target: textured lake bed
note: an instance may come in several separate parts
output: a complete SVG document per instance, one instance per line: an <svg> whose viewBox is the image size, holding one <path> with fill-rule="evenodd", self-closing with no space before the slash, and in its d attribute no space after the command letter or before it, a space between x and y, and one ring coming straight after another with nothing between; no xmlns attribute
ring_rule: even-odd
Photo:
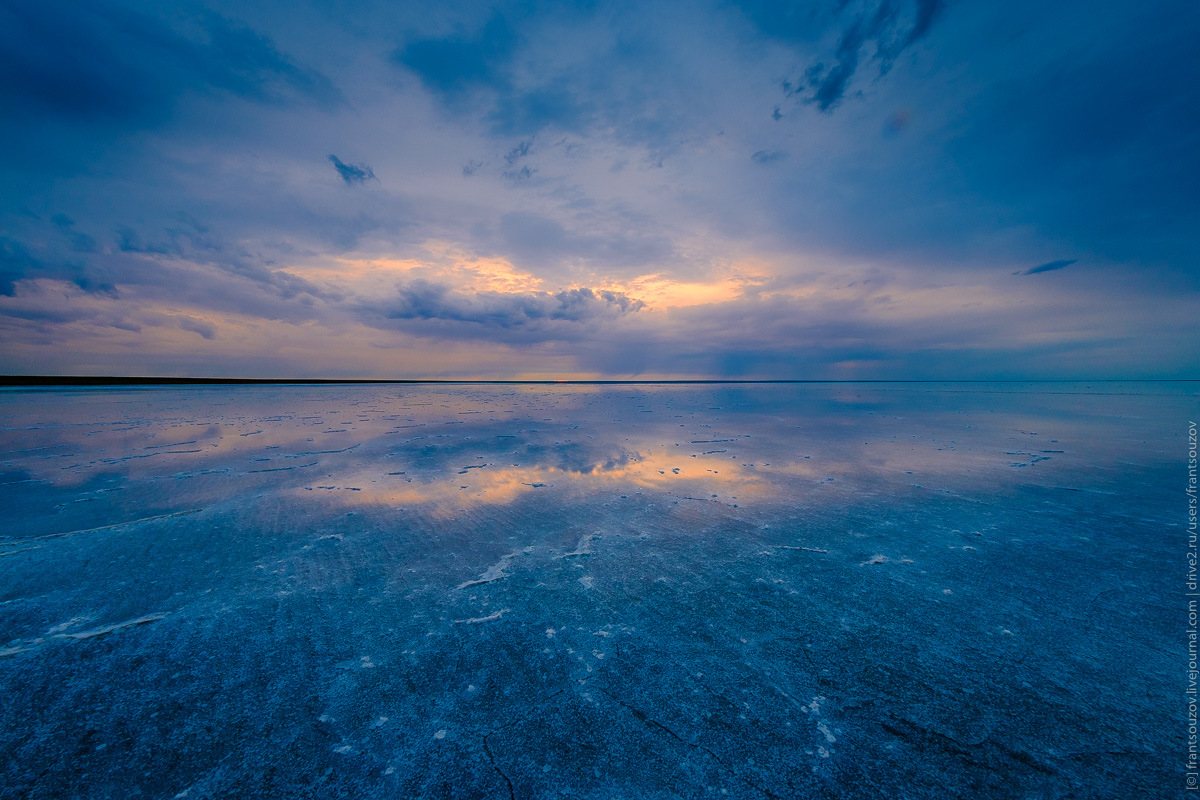
<svg viewBox="0 0 1200 800"><path fill-rule="evenodd" d="M0 758L0 796L28 798L387 797L871 797L1122 798L1183 796L1186 423L1197 416L1197 383L1170 384L382 385L92 388L0 391Z"/></svg>

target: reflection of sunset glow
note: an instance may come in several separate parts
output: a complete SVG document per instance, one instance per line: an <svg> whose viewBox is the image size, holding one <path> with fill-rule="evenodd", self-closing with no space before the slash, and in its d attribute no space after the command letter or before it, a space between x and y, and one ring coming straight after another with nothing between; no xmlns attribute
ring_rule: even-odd
<svg viewBox="0 0 1200 800"><path fill-rule="evenodd" d="M298 498L335 504L409 506L437 515L527 501L573 502L586 497L644 493L661 501L702 501L728 506L807 503L831 483L840 492L889 483L930 485L970 473L1001 484L1021 479L1016 467L1034 466L1040 476L1075 467L1060 444L1021 433L1038 428L1038 420L1019 415L990 416L982 427L978 418L951 437L931 436L928 424L866 415L854 426L843 422L883 396L862 386L836 385L821 389L824 411L798 418L782 397L803 398L808 389L763 389L750 392L768 405L715 423L709 431L683 424L694 389L662 386L522 385L498 387L434 387L318 388L300 391L284 408L279 402L290 390L263 387L237 390L237 405L229 405L230 390L216 387L169 394L179 406L160 419L145 418L144 391L113 391L72 407L72 417L41 435L44 456L29 461L31 475L46 486L75 487L98 479L101 487L118 475L134 481L155 475L172 475L184 493L219 480L245 487L269 482ZM10 420L11 430L22 431L42 423L36 404ZM1075 422L1059 421L1057 436L1083 438ZM922 394L896 391L893 398L919 404ZM591 433L581 434L576 425L592 420ZM740 388L720 404L743 396Z"/></svg>
<svg viewBox="0 0 1200 800"><path fill-rule="evenodd" d="M755 499L773 495L776 490L768 476L734 461L667 451L650 451L576 470L544 465L518 466L491 465L434 480L409 482L399 475L380 479L377 473L360 472L338 477L340 486L353 487L357 491L330 491L330 497L344 503L399 505L432 504L441 513L449 513L478 504L497 505L510 503L522 495L543 489L575 489L592 492L609 488L614 491L624 488L648 489L698 499L710 499L728 503L740 499Z"/></svg>

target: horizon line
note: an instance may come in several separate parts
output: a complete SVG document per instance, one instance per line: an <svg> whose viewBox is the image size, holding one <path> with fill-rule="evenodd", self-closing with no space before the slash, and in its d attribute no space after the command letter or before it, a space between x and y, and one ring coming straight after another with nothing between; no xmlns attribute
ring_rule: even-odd
<svg viewBox="0 0 1200 800"><path fill-rule="evenodd" d="M732 379L728 378L656 379L497 379L475 378L254 378L131 376L25 375L0 375L0 386L10 387L31 386L141 386L164 385L326 385L349 384L410 385L433 384L514 385L624 385L751 384L826 384L947 383L959 384L988 383L1110 383L1133 382L1198 382L1200 378L1080 378L920 379Z"/></svg>

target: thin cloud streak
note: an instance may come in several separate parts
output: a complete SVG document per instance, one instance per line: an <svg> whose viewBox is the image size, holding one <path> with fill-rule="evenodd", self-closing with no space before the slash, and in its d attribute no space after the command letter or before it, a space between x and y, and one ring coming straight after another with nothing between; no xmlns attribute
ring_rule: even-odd
<svg viewBox="0 0 1200 800"><path fill-rule="evenodd" d="M1047 272L1060 270L1077 263L1077 259L1069 259L1067 260L1057 260L1049 262L1020 271L1014 272L1013 275L1032 275Z"/></svg>

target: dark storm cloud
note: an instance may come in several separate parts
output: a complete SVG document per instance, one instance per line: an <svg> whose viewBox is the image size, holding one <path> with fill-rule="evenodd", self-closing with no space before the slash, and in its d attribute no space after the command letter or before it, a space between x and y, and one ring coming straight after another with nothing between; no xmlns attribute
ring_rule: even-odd
<svg viewBox="0 0 1200 800"><path fill-rule="evenodd" d="M210 12L203 15L187 35L146 14L106 4L65 2L54 4L16 3L0 9L0 94L9 115L48 113L76 119L117 118L130 122L149 122L164 115L178 93L191 89L221 89L260 101L295 96L330 102L338 94L325 76L299 65L278 51L268 38Z"/></svg>
<svg viewBox="0 0 1200 800"><path fill-rule="evenodd" d="M343 181L348 185L362 184L375 179L374 173L370 166L363 164L348 164L341 161L336 155L330 154L328 157Z"/></svg>
<svg viewBox="0 0 1200 800"><path fill-rule="evenodd" d="M6 122L0 125L0 170L26 181L10 193L0 190L0 209L39 190L51 176L86 174L90 167L107 160L134 133L163 130L175 119L181 104L202 99L218 105L238 100L264 107L335 109L341 101L340 93L325 75L281 52L269 38L217 14L195 8L183 13L164 2L139 8L125 2L42 1L18 0L0 3L0 103ZM220 127L233 118L219 111L203 121L205 126ZM162 166L146 158L150 184L162 175ZM72 210L81 223L92 222Z"/></svg>
<svg viewBox="0 0 1200 800"><path fill-rule="evenodd" d="M819 61L807 68L799 79L786 81L782 86L789 95L799 97L806 103L816 104L821 111L829 112L843 99L863 60L875 66L880 75L886 74L900 55L908 48L926 36L942 10L942 0L883 0L862 4L839 3L831 21L817 11L786 10L767 7L772 4L744 3L741 10L768 35L788 41L810 43L830 23L842 26L830 63Z"/></svg>
<svg viewBox="0 0 1200 800"><path fill-rule="evenodd" d="M450 339L488 339L507 342L530 342L560 340L576 340L587 335L593 326L634 314L644 308L644 303L621 293L584 287L553 292L508 293L494 292L460 292L448 285L424 280L416 280L400 287L397 296L391 301L369 307L371 314L378 315L375 324L382 327L396 327L412 333Z"/></svg>
<svg viewBox="0 0 1200 800"><path fill-rule="evenodd" d="M1067 260L1057 260L1049 262L1020 271L1014 272L1013 275L1031 275L1063 269L1077 262L1077 258Z"/></svg>

